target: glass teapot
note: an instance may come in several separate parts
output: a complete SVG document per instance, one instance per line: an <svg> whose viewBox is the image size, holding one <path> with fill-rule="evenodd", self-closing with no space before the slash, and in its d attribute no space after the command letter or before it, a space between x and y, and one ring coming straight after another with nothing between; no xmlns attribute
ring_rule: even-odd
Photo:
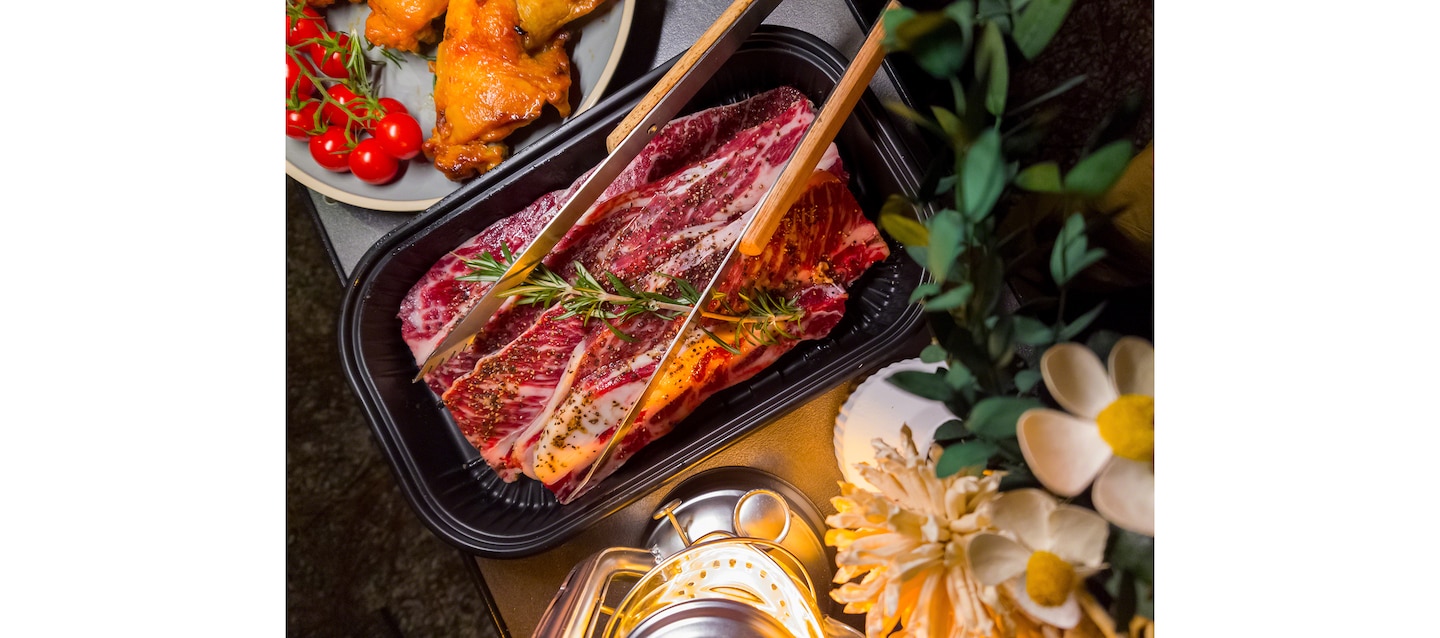
<svg viewBox="0 0 1440 638"><path fill-rule="evenodd" d="M616 547L595 553L573 569L541 618L534 635L538 638L683 638L705 636L764 636L818 638L847 638L863 634L823 614L813 578L797 551L813 562L815 552L825 557L815 529L791 530L791 505L776 491L764 488L747 490L736 499L709 498L720 492L713 491L684 499L672 499L652 516L661 523L646 539L650 549ZM613 608L606 603L617 582L638 579ZM717 504L734 505L724 512ZM609 617L602 627L602 616Z"/></svg>

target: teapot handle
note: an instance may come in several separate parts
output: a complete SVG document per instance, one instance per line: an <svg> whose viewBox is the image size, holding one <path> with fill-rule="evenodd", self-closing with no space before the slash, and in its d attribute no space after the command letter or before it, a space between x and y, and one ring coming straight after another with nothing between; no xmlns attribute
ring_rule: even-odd
<svg viewBox="0 0 1440 638"><path fill-rule="evenodd" d="M592 555L572 569L547 607L533 634L533 638L585 638L590 636L600 613L608 614L614 611L604 607L604 598L609 582L620 574L630 573L642 576L656 565L655 557L651 552L639 549L618 547L605 549Z"/></svg>

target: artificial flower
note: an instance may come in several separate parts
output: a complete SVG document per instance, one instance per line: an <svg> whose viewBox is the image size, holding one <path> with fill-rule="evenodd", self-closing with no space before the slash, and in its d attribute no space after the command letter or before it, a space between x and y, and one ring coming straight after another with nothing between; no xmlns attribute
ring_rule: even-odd
<svg viewBox="0 0 1440 638"><path fill-rule="evenodd" d="M864 477L879 493L862 490L847 482L841 482L841 496L831 499L838 512L827 518L826 544L837 547L835 583L844 583L829 594L851 614L866 613L865 632L871 638L889 635L898 623L902 628L895 636L968 638L991 635L995 625L990 614L998 601L995 589L980 586L971 573L964 554L966 539L990 527L977 510L997 496L1001 476L997 474L982 477L961 475L937 478L932 456L918 452L908 427L902 427L902 450L875 439L876 460L856 465Z"/></svg>
<svg viewBox="0 0 1440 638"><path fill-rule="evenodd" d="M1082 611L1075 592L1083 580L1101 569L1109 528L1104 519L1087 509L1071 505L1059 505L1053 496L1041 490L1032 488L1006 492L987 506L989 519L997 531L977 533L970 539L967 554L975 578L986 587L1003 587L1007 595L1033 620L1062 629L1074 628L1081 620Z"/></svg>
<svg viewBox="0 0 1440 638"><path fill-rule="evenodd" d="M1093 483L1091 498L1097 512L1123 529L1154 537L1154 348L1148 341L1130 336L1120 339L1110 351L1108 369L1090 349L1072 342L1055 345L1044 353L1040 366L1044 382L1051 395L1067 412L1044 408L1029 409L1017 421L1017 436L1024 458L1036 478L1050 491L1065 498L1078 495Z"/></svg>

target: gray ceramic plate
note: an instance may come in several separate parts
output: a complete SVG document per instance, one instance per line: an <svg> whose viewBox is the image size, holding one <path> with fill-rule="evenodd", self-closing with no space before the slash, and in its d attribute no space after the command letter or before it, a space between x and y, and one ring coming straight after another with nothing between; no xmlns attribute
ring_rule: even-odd
<svg viewBox="0 0 1440 638"><path fill-rule="evenodd" d="M332 199L359 207L388 211L420 211L457 189L462 183L451 181L433 167L422 155L408 161L400 178L386 185L366 184L351 174L326 171L312 160L305 142L286 137L286 173L306 186ZM578 114L597 102L608 84L622 54L634 12L635 0L610 0L571 26L572 94L573 114ZM388 61L378 74L376 85L379 95L398 98L418 120L427 138L434 125L433 78L426 60L414 54L403 53L400 66ZM369 10L366 4L335 3L325 15L331 30L363 34ZM543 117L507 138L513 152L553 131L563 120L548 107ZM382 59L378 49L367 54L378 60Z"/></svg>

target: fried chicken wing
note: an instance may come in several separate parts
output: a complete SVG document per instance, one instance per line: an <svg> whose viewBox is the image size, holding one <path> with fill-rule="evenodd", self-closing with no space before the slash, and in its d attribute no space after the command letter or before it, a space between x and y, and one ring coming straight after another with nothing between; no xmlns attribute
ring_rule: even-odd
<svg viewBox="0 0 1440 638"><path fill-rule="evenodd" d="M433 43L439 39L440 33L436 26L438 20L447 10L448 0L368 0L370 14L367 19L365 37L371 44L417 53L421 43Z"/></svg>
<svg viewBox="0 0 1440 638"><path fill-rule="evenodd" d="M527 49L534 49L538 45L548 42L556 31L570 22L589 13L605 0L519 0L517 4L519 19L518 25L524 33L524 41Z"/></svg>
<svg viewBox="0 0 1440 638"><path fill-rule="evenodd" d="M450 180L460 181L491 169L506 157L509 149L500 141L518 128L536 119L547 102L556 108L562 116L569 116L570 63L565 49L569 34L560 30L535 53L527 51L518 28L519 18L516 0L451 0L445 20L445 35L432 66L436 79L434 98L437 114L434 132L424 147L425 153Z"/></svg>

